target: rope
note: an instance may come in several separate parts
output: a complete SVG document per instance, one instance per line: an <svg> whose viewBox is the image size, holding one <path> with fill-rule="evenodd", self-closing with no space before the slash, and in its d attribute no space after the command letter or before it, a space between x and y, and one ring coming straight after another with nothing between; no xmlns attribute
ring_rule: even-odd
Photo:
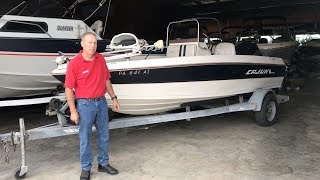
<svg viewBox="0 0 320 180"><path fill-rule="evenodd" d="M104 37L105 31L107 24L109 13L110 6L111 4L111 0L109 0L109 2L107 12L105 23L105 25L103 31L102 37Z"/></svg>
<svg viewBox="0 0 320 180"><path fill-rule="evenodd" d="M105 2L107 0L103 0L99 3L99 7L94 10L84 21L89 20L87 19L91 18L92 15L101 7L102 7L102 6Z"/></svg>

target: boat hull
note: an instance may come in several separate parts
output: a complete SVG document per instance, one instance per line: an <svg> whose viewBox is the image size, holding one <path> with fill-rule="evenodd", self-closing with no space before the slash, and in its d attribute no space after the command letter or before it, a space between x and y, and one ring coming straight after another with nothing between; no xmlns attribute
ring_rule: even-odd
<svg viewBox="0 0 320 180"><path fill-rule="evenodd" d="M55 54L46 54L32 53L32 54L9 52L2 53L0 55L0 98L18 97L38 95L41 94L49 94L51 91L56 89L59 84L62 84L51 76L50 72L56 65L54 58Z"/></svg>
<svg viewBox="0 0 320 180"><path fill-rule="evenodd" d="M114 89L118 96L121 107L120 112L125 114L140 115L160 113L180 108L180 105L184 103L205 100L214 99L252 92L262 88L280 88L284 77L278 77L276 78L262 78L244 79L212 81L201 81L189 82L167 83L143 84L114 84ZM112 103L108 106L112 108ZM108 99L109 95L105 95Z"/></svg>
<svg viewBox="0 0 320 180"><path fill-rule="evenodd" d="M56 39L43 39L21 38L8 38L0 37L0 44L0 98L23 97L50 93L57 88L57 86L63 84L59 81L51 76L51 71L56 68L55 56L56 58L59 50L65 54L65 56L70 57L77 55L81 48L80 44L80 40ZM99 51L104 48L108 41L99 41Z"/></svg>

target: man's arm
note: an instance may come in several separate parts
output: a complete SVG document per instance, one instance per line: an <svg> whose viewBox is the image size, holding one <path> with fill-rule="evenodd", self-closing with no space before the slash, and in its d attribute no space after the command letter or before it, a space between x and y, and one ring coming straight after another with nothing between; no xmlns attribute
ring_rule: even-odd
<svg viewBox="0 0 320 180"><path fill-rule="evenodd" d="M71 114L70 119L76 123L77 124L78 124L79 118L79 117L78 113L76 109L75 102L74 94L72 89L66 87L65 90L66 97L69 107Z"/></svg>
<svg viewBox="0 0 320 180"><path fill-rule="evenodd" d="M107 93L108 93L111 98L115 97L116 96L113 89L112 84L109 78L106 82ZM120 107L120 105L117 99L118 98L114 98L112 101L113 103L114 111L119 111Z"/></svg>

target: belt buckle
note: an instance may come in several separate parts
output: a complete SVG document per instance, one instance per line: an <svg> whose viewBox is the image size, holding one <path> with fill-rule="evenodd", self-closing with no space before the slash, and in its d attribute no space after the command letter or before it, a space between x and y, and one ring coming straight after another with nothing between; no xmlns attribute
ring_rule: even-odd
<svg viewBox="0 0 320 180"><path fill-rule="evenodd" d="M96 101L102 100L102 97L100 97L98 98L93 99Z"/></svg>

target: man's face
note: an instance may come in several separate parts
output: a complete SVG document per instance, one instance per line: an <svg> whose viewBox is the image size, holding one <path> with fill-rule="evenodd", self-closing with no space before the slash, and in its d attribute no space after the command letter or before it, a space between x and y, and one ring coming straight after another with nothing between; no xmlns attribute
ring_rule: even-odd
<svg viewBox="0 0 320 180"><path fill-rule="evenodd" d="M97 47L97 40L95 36L90 34L88 35L87 35L83 38L81 42L81 46L83 47L83 51L88 54L90 55L94 55L96 51Z"/></svg>

